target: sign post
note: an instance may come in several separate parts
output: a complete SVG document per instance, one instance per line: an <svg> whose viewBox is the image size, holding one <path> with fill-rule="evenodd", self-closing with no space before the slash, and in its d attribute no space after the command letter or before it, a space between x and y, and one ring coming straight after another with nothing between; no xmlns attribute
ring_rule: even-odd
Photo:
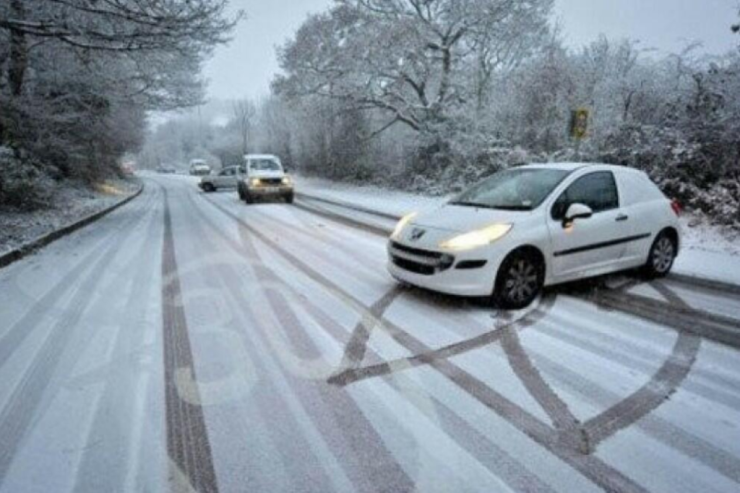
<svg viewBox="0 0 740 493"><path fill-rule="evenodd" d="M571 118L569 128L569 133L572 139L575 139L576 143L576 156L580 161L580 150L581 142L588 136L590 115L590 110L586 108L579 108L571 112Z"/></svg>

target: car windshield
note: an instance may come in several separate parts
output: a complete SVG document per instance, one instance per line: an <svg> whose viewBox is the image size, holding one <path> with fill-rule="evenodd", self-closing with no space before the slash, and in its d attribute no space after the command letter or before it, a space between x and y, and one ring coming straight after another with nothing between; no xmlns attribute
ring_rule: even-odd
<svg viewBox="0 0 740 493"><path fill-rule="evenodd" d="M281 167L280 164L273 160L269 159L259 159L250 161L250 166L251 170L256 171L281 171Z"/></svg>
<svg viewBox="0 0 740 493"><path fill-rule="evenodd" d="M537 208L567 175L568 171L553 169L530 169L515 169L503 171L498 173L463 193L451 202L452 205L508 210L517 210L528 211Z"/></svg>

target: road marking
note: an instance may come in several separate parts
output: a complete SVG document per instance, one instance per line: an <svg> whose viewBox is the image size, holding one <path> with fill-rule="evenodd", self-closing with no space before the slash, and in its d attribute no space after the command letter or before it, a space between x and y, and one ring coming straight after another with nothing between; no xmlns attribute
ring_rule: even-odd
<svg viewBox="0 0 740 493"><path fill-rule="evenodd" d="M643 487L618 470L605 463L593 455L586 455L570 446L565 446L558 432L503 396L469 373L447 360L434 360L428 365L444 375L481 403L506 420L537 443L571 466L597 485L608 491L633 492L646 492ZM237 215L210 199L206 199L211 205L236 222L240 230L248 233L261 241L306 275L332 292L343 293L343 297L361 305L360 301L306 264L265 235L254 228ZM433 350L422 342L388 321L384 321L382 327L399 343L414 354L431 352Z"/></svg>

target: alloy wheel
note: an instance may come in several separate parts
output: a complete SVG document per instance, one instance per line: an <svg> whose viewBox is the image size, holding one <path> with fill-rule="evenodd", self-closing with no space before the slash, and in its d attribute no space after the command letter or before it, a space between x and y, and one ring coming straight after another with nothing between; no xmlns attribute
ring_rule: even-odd
<svg viewBox="0 0 740 493"><path fill-rule="evenodd" d="M662 274L668 272L674 260L675 254L675 248L671 239L666 236L662 236L657 242L654 249L652 261L655 272Z"/></svg>
<svg viewBox="0 0 740 493"><path fill-rule="evenodd" d="M530 262L524 259L518 259L510 268L507 274L507 279L504 286L504 290L506 298L515 303L521 303L531 298L538 291L538 275L536 267Z"/></svg>

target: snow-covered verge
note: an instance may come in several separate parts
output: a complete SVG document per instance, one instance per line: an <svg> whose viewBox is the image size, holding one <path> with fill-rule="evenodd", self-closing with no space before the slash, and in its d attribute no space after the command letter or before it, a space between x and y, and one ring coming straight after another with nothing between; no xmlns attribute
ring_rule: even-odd
<svg viewBox="0 0 740 493"><path fill-rule="evenodd" d="M413 211L422 211L435 209L445 203L450 197L436 197L387 189L375 186L361 186L317 178L295 176L297 192L302 192L319 197L350 203L372 210L376 210L383 213L401 216Z"/></svg>
<svg viewBox="0 0 740 493"><path fill-rule="evenodd" d="M4 254L32 242L41 237L115 205L138 191L141 185L138 180L110 179L91 189L77 182L65 181L58 182L49 207L32 211L22 211L5 208L0 210L0 255Z"/></svg>
<svg viewBox="0 0 740 493"><path fill-rule="evenodd" d="M740 285L740 231L710 224L706 219L686 214L682 219L684 239L683 249L675 264L674 272L685 275L698 277ZM322 179L302 177L296 177L298 191L319 197L355 204L369 209L400 216L412 211L421 211L435 209L447 201L448 197L432 197L410 193L389 190L374 186L359 186Z"/></svg>

